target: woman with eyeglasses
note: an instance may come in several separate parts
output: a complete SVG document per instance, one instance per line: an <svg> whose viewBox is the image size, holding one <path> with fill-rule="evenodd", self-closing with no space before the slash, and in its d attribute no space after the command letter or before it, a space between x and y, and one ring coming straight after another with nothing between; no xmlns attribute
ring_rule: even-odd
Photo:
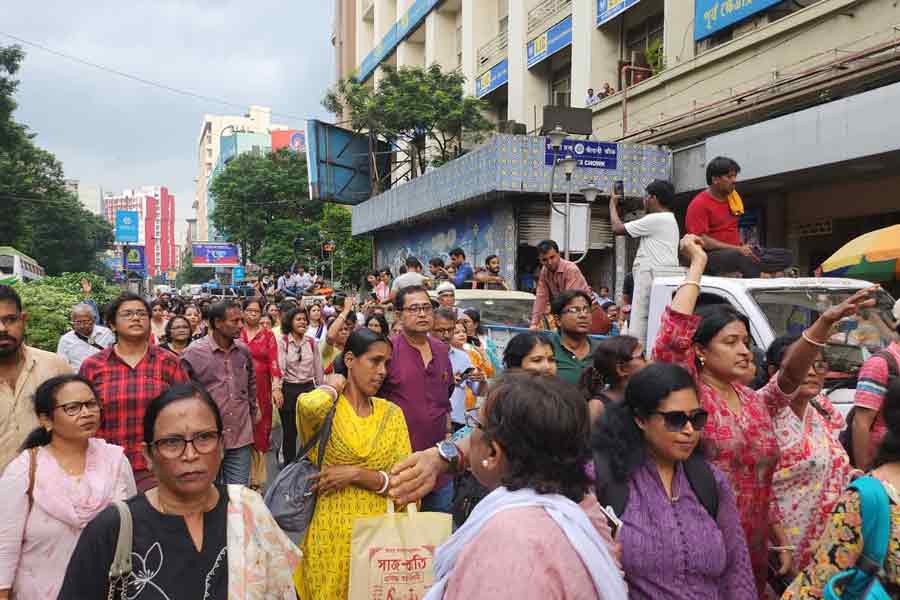
<svg viewBox="0 0 900 600"><path fill-rule="evenodd" d="M78 542L67 569L59 599L64 600L100 600L127 596L130 600L155 600L161 598L296 600L291 573L301 559L299 549L283 534L258 494L241 485L215 485L224 455L222 418L215 402L201 386L192 383L173 386L150 402L143 417L143 452L160 485L125 502L132 516L131 574L117 581L109 579L121 523L116 507L108 507L90 522Z"/></svg>
<svg viewBox="0 0 900 600"><path fill-rule="evenodd" d="M663 314L653 353L654 360L680 365L694 376L702 406L711 415L703 431L703 445L707 458L724 473L732 485L746 538L759 597L766 598L770 540L777 551L777 575L783 577L793 572L793 550L781 525L777 505L773 505L772 481L779 458L779 448L773 421L774 416L790 403L797 390L802 386L819 351L825 344L831 327L841 319L873 304L869 297L875 288L859 291L842 303L828 309L804 331L802 337L786 350L779 372L761 389L755 391L743 385L753 361L748 318L727 304L701 307L694 315L700 292L700 281L708 259L702 241L694 235L688 235L681 241L681 250L690 260L688 276L678 288L671 304Z"/></svg>
<svg viewBox="0 0 900 600"><path fill-rule="evenodd" d="M774 417L774 429L780 449L780 459L773 480L773 491L780 510L789 545L796 547L795 558L797 570L803 570L811 560L813 551L828 522L829 516L855 473L863 474L853 469L846 451L837 437L846 426L846 420L822 392L829 365L819 352L803 383L789 405L782 408ZM784 336L773 341L766 353L766 361L770 376L779 371L786 349L797 341L796 337Z"/></svg>
<svg viewBox="0 0 900 600"><path fill-rule="evenodd" d="M631 377L647 365L644 355L644 348L638 339L630 336L617 336L600 340L595 347L592 366L585 368L577 384L587 398L592 423L602 414L606 405L623 399L627 383Z"/></svg>
<svg viewBox="0 0 900 600"><path fill-rule="evenodd" d="M701 406L694 377L681 367L664 363L648 365L630 379L622 400L608 405L595 430L592 442L597 470L597 497L601 505L616 504L621 523L616 534L630 598L675 600L699 598L710 600L753 600L757 595L746 544L731 486L724 474L704 460L700 446L701 433L710 415ZM706 477L705 487L699 480Z"/></svg>
<svg viewBox="0 0 900 600"><path fill-rule="evenodd" d="M191 342L191 324L188 318L180 315L175 315L166 323L165 334L166 341L159 347L179 356L183 353Z"/></svg>
<svg viewBox="0 0 900 600"><path fill-rule="evenodd" d="M62 584L66 566L84 529L92 519L113 501L127 499L137 492L131 468L122 447L109 444L94 436L100 424L101 407L89 382L80 376L72 374L50 378L37 388L33 404L41 425L26 438L20 455L9 464L0 479L0 496L3 502L3 517L0 521L0 599L15 598L19 600L40 600L56 598Z"/></svg>

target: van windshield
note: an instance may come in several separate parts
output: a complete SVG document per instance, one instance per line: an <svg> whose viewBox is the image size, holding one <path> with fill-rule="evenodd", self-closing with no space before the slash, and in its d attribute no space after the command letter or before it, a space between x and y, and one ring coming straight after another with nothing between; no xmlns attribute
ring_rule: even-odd
<svg viewBox="0 0 900 600"><path fill-rule="evenodd" d="M824 352L831 371L854 372L873 353L887 346L893 338L892 299L885 291L879 290L876 295L876 306L853 316L844 318L834 326L827 341L828 345ZM798 336L818 318L822 312L846 300L855 290L839 290L820 288L784 288L751 291L751 295L765 314L772 327L776 337L785 335Z"/></svg>

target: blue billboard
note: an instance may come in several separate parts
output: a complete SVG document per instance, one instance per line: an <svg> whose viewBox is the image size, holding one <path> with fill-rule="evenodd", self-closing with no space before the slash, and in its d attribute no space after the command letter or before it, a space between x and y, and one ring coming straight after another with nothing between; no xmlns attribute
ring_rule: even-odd
<svg viewBox="0 0 900 600"><path fill-rule="evenodd" d="M545 164L549 166L553 165L555 159L561 159L570 154L577 162L577 166L589 168L613 170L617 170L618 149L617 144L573 139L565 139L558 151L554 151L547 137L545 144Z"/></svg>
<svg viewBox="0 0 900 600"><path fill-rule="evenodd" d="M476 87L475 96L480 98L497 89L508 82L508 59L503 59L502 61L481 75L476 80Z"/></svg>
<svg viewBox="0 0 900 600"><path fill-rule="evenodd" d="M192 243L192 266L197 267L235 267L240 265L239 253L236 245L231 243L221 242L202 242L198 243Z"/></svg>
<svg viewBox="0 0 900 600"><path fill-rule="evenodd" d="M572 44L572 16L570 15L564 19L551 27L527 43L527 63L528 69L532 67L558 51Z"/></svg>
<svg viewBox="0 0 900 600"><path fill-rule="evenodd" d="M140 220L138 211L122 210L116 210L115 219L115 241L118 243L130 243L139 241L139 230Z"/></svg>
<svg viewBox="0 0 900 600"><path fill-rule="evenodd" d="M145 246L128 246L125 250L123 254L124 269L126 272L134 272L142 275L146 273Z"/></svg>
<svg viewBox="0 0 900 600"><path fill-rule="evenodd" d="M694 40L699 41L774 5L778 4L783 0L695 0L695 11Z"/></svg>
<svg viewBox="0 0 900 600"><path fill-rule="evenodd" d="M635 4L640 0L597 0L597 18L596 25L599 26L614 18ZM737 0L725 0L729 2L734 2Z"/></svg>
<svg viewBox="0 0 900 600"><path fill-rule="evenodd" d="M233 282L241 282L245 280L246 274L245 268L243 266L233 267L232 274L232 278Z"/></svg>

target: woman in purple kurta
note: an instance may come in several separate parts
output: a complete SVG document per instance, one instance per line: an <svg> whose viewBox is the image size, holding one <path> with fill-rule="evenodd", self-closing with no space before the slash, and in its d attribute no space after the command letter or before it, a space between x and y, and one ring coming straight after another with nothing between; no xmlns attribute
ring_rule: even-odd
<svg viewBox="0 0 900 600"><path fill-rule="evenodd" d="M756 600L757 594L745 539L731 488L723 474L696 453L707 414L701 407L693 378L681 366L659 363L648 366L631 378L622 402L609 405L599 423L593 444L598 463L597 494L603 506L616 496L612 489L627 486L627 502L621 516L622 525L617 536L630 599L676 600L702 598L709 600ZM709 487L716 490L714 516L693 490L703 489L698 480L698 470L714 481ZM693 480L689 479L685 466L690 461Z"/></svg>

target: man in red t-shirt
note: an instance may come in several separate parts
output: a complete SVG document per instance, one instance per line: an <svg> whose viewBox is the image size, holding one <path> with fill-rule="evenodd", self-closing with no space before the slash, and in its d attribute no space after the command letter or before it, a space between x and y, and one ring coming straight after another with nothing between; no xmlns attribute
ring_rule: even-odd
<svg viewBox="0 0 900 600"><path fill-rule="evenodd" d="M687 232L698 236L703 240L708 257L707 273L714 275L726 275L737 274L750 278L759 277L760 273L773 273L786 270L794 258L789 250L755 248L742 242L738 226L738 217L732 213L727 199L735 189L735 183L740 167L735 160L725 157L716 157L707 164L706 179L709 187L695 196L688 208L685 222Z"/></svg>

